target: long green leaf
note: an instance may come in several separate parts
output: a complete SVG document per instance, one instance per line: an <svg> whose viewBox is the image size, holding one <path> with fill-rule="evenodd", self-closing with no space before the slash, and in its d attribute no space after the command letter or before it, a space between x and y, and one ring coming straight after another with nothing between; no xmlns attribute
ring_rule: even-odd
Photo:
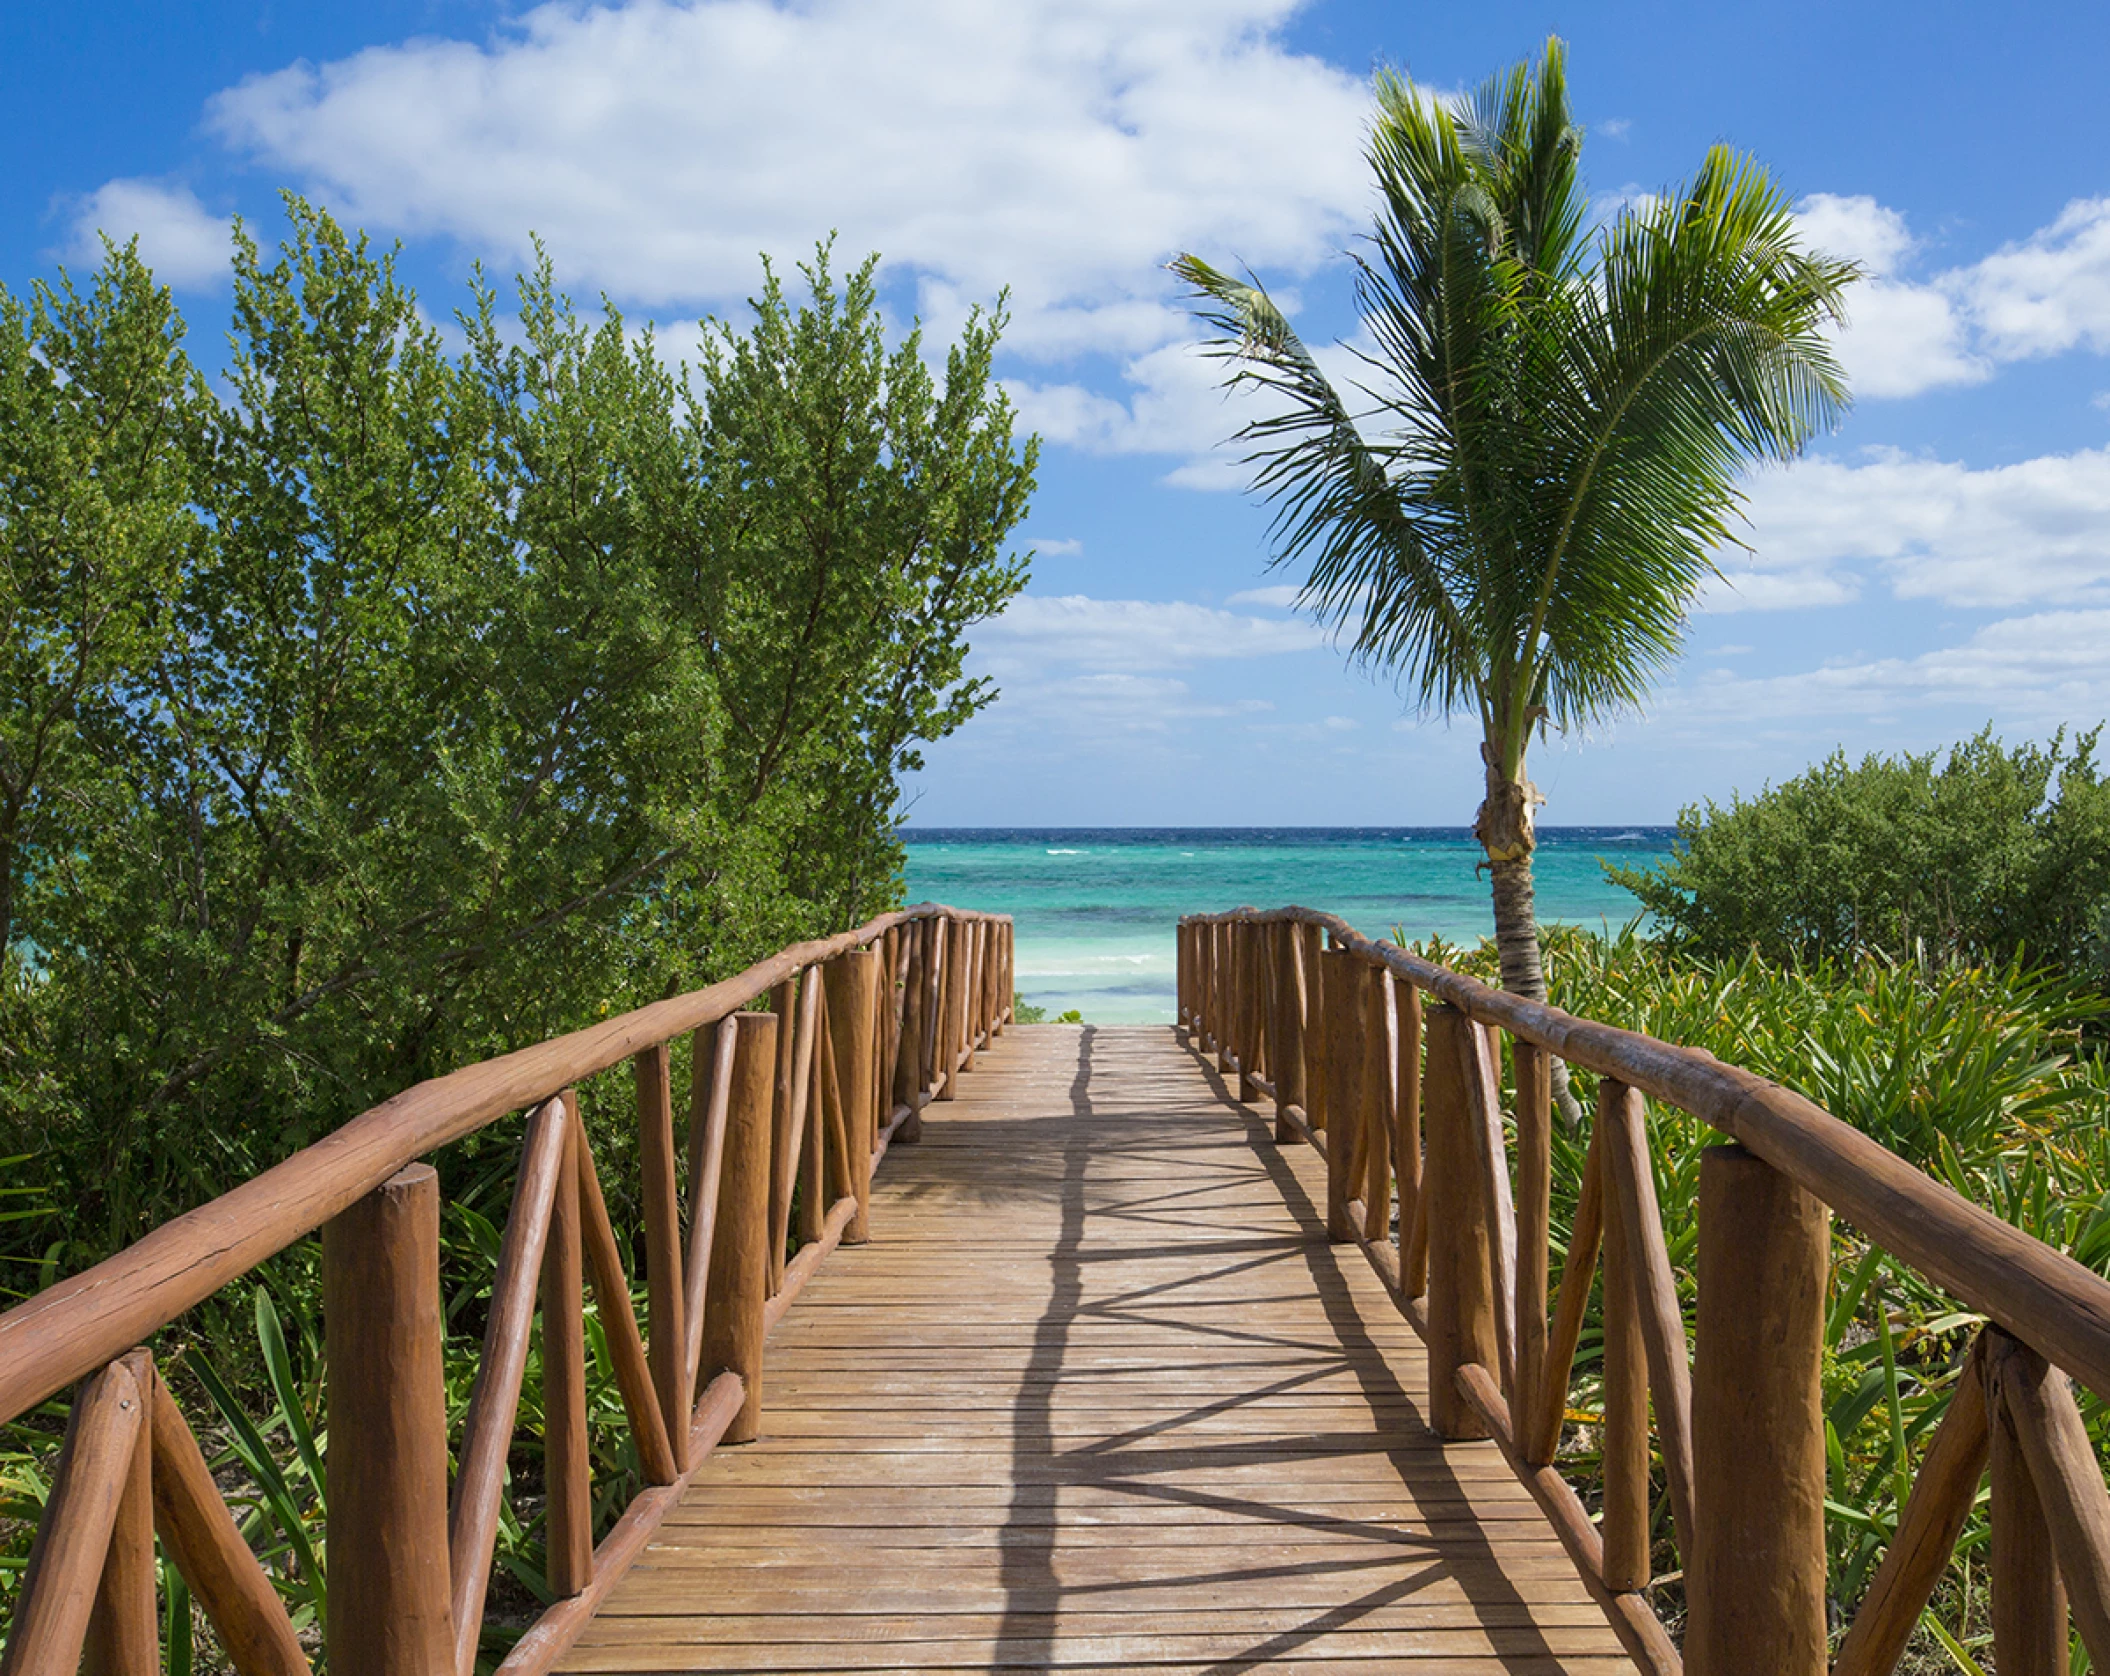
<svg viewBox="0 0 2110 1676"><path fill-rule="evenodd" d="M310 1537L297 1499L284 1477L269 1446L249 1418L236 1396L208 1360L201 1356L189 1362L227 1426L230 1447L251 1474L290 1548L297 1555L306 1595L319 1617L326 1621L326 1589L323 1569Z"/></svg>

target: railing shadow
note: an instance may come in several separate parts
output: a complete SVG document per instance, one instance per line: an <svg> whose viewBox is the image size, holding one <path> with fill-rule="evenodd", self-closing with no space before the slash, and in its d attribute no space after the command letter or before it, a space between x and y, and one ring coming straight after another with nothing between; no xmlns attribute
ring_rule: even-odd
<svg viewBox="0 0 2110 1676"><path fill-rule="evenodd" d="M1362 1391L1377 1412L1386 1404L1405 1404L1426 1432L1428 1420L1419 1401L1401 1384L1351 1296L1341 1260L1344 1251L1358 1264L1363 1261L1358 1248L1326 1241L1324 1216L1273 1138L1273 1124L1239 1102L1220 1071L1197 1055L1214 1095L1242 1118L1254 1153L1308 1235L1301 1248L1305 1266ZM1416 1587L1447 1574L1456 1580L1481 1622L1511 1625L1491 1641L1491 1653L1509 1670L1541 1669L1556 1655L1488 1540L1484 1524L1476 1516L1464 1522L1463 1534L1431 1540L1437 1548L1437 1564L1410 1580ZM1411 1483L1402 1471L1401 1482L1420 1502L1429 1487L1446 1487L1462 1505L1469 1505L1464 1484L1452 1471L1448 1454L1431 1435L1415 1449L1415 1475ZM1315 1620L1310 1633L1325 1633L1403 1595L1396 1585L1380 1588ZM1302 1643L1279 1637L1253 1649L1249 1660L1212 1666L1207 1676L1227 1676L1262 1665Z"/></svg>
<svg viewBox="0 0 2110 1676"><path fill-rule="evenodd" d="M1222 1226L1210 1199L1245 1172L1127 1192L1093 1193L1091 1167L1196 1145L1192 1095L1162 1104L1174 1127L1154 1122L1156 1101L1112 1114L1095 1103L1093 1083L1105 1050L1098 1031L1082 1031L1069 1090L1069 1128L1049 1164L1019 1159L1029 1193L1054 1195L1061 1207L1048 1288L1010 1418L1016 1481L999 1547L1004 1604L988 1669L1044 1668L1054 1663L1062 1615L1115 1607L1129 1591L1242 1585L1282 1611L1260 1640L1198 1667L1218 1676L1258 1669L1449 1581L1491 1628L1492 1655L1505 1669L1543 1669L1554 1654L1477 1522L1455 1534L1442 1509L1469 1507L1464 1485L1422 1435L1423 1408L1390 1369L1361 1316L1316 1208L1262 1124L1234 1103L1212 1075L1212 1091L1243 1116L1254 1159L1299 1225L1288 1240L1271 1231L1179 1242L1178 1253L1218 1259L1202 1271L1151 1277L1109 1296L1092 1296L1092 1275L1169 1249L1155 1230ZM1180 1431L1340 1376L1351 1372L1362 1404L1338 1416L1330 1404L1308 1426L1284 1417L1304 1453L1368 1456L1394 1427L1413 1456L1411 1479L1398 1450L1385 1448L1404 1493L1433 1525L1419 1532L1326 1504L1325 1496L1249 1494L1238 1478L1269 1453L1246 1438L1201 1436L1179 1448ZM1252 1386L1148 1417L1089 1443L1064 1442L1062 1398L1106 1371L1076 1354L1079 1324L1111 1321L1178 1330L1188 1341L1248 1350ZM1238 1543L1164 1546L1163 1560L1122 1581L1065 1584L1060 1560L1065 1492L1132 1498L1138 1509L1324 1532L1357 1545L1288 1559L1255 1550L1248 1565ZM1323 1336L1240 1322L1241 1309L1178 1294L1241 1278L1240 1304L1318 1294L1327 1328ZM1337 1577L1354 1591L1349 1599L1305 1607L1269 1600L1268 1582ZM1176 1382L1194 1363L1175 1353L1161 1370L1115 1361L1122 1373L1161 1372ZM1135 1520L1134 1551L1150 1549L1153 1518ZM1121 1223L1139 1225L1135 1244L1102 1242ZM1269 1287L1276 1272L1295 1283Z"/></svg>
<svg viewBox="0 0 2110 1676"><path fill-rule="evenodd" d="M1014 1462L1055 1457L1054 1405L1083 1286L1083 1269L1079 1258L1086 1227L1085 1176L1090 1148L1086 1132L1074 1129L1064 1143L1058 1193L1061 1210L1060 1230L1051 1255L1051 1287L1013 1409L1012 1435ZM999 1577L1006 1598L990 1668L1023 1663L1044 1665L1052 1661L1056 1614L1031 1609L1037 1597L1057 1598L1060 1586L1054 1562L1060 1526L1053 1517L1043 1524L1031 1516L1036 1507L1060 1504L1061 1486L1034 1486L1029 1472L1017 1472L1000 1552ZM1076 1068L1068 1093L1073 1117L1090 1116L1090 1086L1096 1030L1088 1025L1079 1033ZM1021 1661L1007 1649L1030 1648L1041 1656Z"/></svg>

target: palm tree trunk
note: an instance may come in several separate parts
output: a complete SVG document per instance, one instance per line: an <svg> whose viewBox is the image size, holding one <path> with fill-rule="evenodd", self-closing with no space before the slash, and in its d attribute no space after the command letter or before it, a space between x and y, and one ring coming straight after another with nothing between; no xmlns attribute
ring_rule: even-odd
<svg viewBox="0 0 2110 1676"><path fill-rule="evenodd" d="M1505 991L1542 1003L1546 1000L1546 988L1536 921L1532 851L1527 850L1520 856L1490 860L1493 906L1502 987Z"/></svg>
<svg viewBox="0 0 2110 1676"><path fill-rule="evenodd" d="M1476 818L1474 834L1487 853L1502 987L1506 991L1541 1004L1548 1000L1536 919L1533 868L1535 845L1532 810L1541 799L1520 768L1513 779L1497 766L1492 752L1483 750L1488 760L1487 795ZM1555 1057L1550 1065L1553 1101L1570 1130L1580 1126L1581 1109L1572 1091L1565 1062Z"/></svg>

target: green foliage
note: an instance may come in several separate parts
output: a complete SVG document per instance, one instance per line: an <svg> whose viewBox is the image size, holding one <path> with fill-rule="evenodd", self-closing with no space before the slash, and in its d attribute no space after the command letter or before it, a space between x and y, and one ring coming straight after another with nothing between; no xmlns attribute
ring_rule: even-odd
<svg viewBox="0 0 2110 1676"><path fill-rule="evenodd" d="M968 630L1024 585L1006 545L1030 494L1035 459L990 371L1003 314L972 316L935 371L917 334L887 349L868 262L841 280L822 248L795 298L770 274L747 327L718 326L699 368L671 366L616 314L584 320L541 267L520 282L517 331L479 276L457 355L424 319L392 260L296 199L289 242L272 256L238 234L231 366L217 395L184 359L175 311L130 251L113 251L90 291L39 285L32 308L0 300L0 532L10 624L0 688L0 848L10 940L0 1000L0 1152L29 1154L63 1218L24 1223L17 1256L63 1238L60 1268L79 1266L420 1078L700 983L892 903L899 888L898 775L995 696L962 673Z"/></svg>
<svg viewBox="0 0 2110 1676"><path fill-rule="evenodd" d="M1729 530L1741 467L1752 458L1792 455L1842 407L1844 383L1822 335L1856 270L1799 248L1787 195L1757 165L1716 146L1690 182L1598 222L1580 173L1581 132L1570 112L1563 45L1553 39L1538 64L1518 63L1460 102L1380 73L1367 154L1379 201L1368 253L1355 255L1361 312L1372 341L1359 387L1345 395L1323 372L1268 294L1189 255L1176 262L1239 383L1266 389L1272 411L1246 427L1258 489L1277 503L1278 562L1308 561L1302 600L1434 711L1470 710L1485 728L1491 766L1519 779L1531 728L1544 719L1564 728L1638 702L1654 669L1675 652L1687 603Z"/></svg>
<svg viewBox="0 0 2110 1676"><path fill-rule="evenodd" d="M1046 1022L1047 1016L1045 1008L1025 1002L1020 992L1014 991L1012 1011L1014 1024L1036 1024Z"/></svg>
<svg viewBox="0 0 2110 1676"><path fill-rule="evenodd" d="M1839 752L1794 779L1723 807L1711 802L1681 811L1674 857L1652 871L1610 868L1612 878L1636 894L1679 950L1711 958L1731 958L1753 949L1775 961L1845 960L1866 949L1898 958L2006 962L2022 958L2102 982L2110 973L2110 790L2094 757L2099 728L2068 743L2062 731L2047 745L2003 746L1988 730L1944 753L1867 757L1856 767Z"/></svg>
<svg viewBox="0 0 2110 1676"><path fill-rule="evenodd" d="M1552 1002L1570 1012L1702 1049L1796 1089L1962 1194L2100 1273L2110 1274L2110 1066L2085 1050L2084 1038L2110 1006L2091 990L2018 964L1985 968L1896 961L1876 955L1787 969L1748 950L1729 960L1681 956L1630 928L1612 939L1565 928L1549 937L1547 965ZM1825 1366L1831 1592L1850 1612L1892 1536L1917 1461L1941 1421L1978 1319L1844 1223L1836 1223ZM1693 1330L1700 1156L1722 1137L1703 1121L1651 1101L1646 1118L1666 1238L1690 1334ZM1985 1627L1983 1506L1961 1539L1932 1639L1978 1646ZM1556 1124L1553 1142L1555 1269L1565 1254L1589 1133ZM1595 1412L1601 1335L1594 1302L1576 1367L1575 1412ZM1432 942L1419 947L1426 956L1493 982L1499 957L1490 943L1467 951ZM1571 1428L1563 1461L1587 1485L1598 1469L1593 1425ZM2095 1399L2080 1393L2091 1431L2103 1445L2104 1417Z"/></svg>
<svg viewBox="0 0 2110 1676"><path fill-rule="evenodd" d="M132 249L111 249L91 285L37 284L26 302L0 292L0 613L0 1300L44 1286L265 1167L410 1082L727 975L788 942L838 929L899 901L899 776L996 696L964 671L968 633L1024 586L1008 538L1026 511L1037 457L991 372L1005 313L975 313L940 357L915 332L888 348L868 261L838 277L824 245L790 291L770 272L745 324L715 326L699 366L676 366L611 310L588 320L555 288L547 260L519 282L516 322L479 273L452 350L380 251L293 199L289 240L269 254L238 229L230 364L213 385L184 357L182 321ZM313 1249L301 1245L157 1337L154 1349L276 1585L311 1636L325 1613L322 1345ZM501 1126L438 1155L446 1209L447 1395L457 1432L472 1380L520 1138ZM541 1596L538 1352L531 1354L487 1634L495 1650ZM0 1434L0 1621L5 1621L65 1415L53 1404ZM587 1312L597 1525L604 1531L642 1483L597 1315ZM635 1125L628 1082L580 1091L620 1241L634 1237ZM164 1578L170 1671L212 1667L179 1581Z"/></svg>

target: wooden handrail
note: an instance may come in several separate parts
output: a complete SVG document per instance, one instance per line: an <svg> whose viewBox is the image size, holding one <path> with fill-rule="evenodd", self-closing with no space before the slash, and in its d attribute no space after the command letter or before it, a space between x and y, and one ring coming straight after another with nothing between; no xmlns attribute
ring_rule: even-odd
<svg viewBox="0 0 2110 1676"><path fill-rule="evenodd" d="M164 1223L124 1250L0 1314L0 1425L13 1420L106 1363L324 1223L416 1159L657 1045L737 1012L792 973L869 942L891 927L913 920L1009 920L925 903L879 917L854 930L796 945L714 985L419 1083L352 1119L328 1136L199 1208Z"/></svg>
<svg viewBox="0 0 2110 1676"><path fill-rule="evenodd" d="M1832 1676L1877 1676L1893 1668L1991 1468L1994 1653L2000 1669L2062 1668L2069 1617L2098 1663L2110 1662L2110 1495L2067 1382L2068 1374L2110 1399L2110 1282L1967 1200L1797 1093L1710 1056L1523 1000L1357 932L1339 917L1295 907L1187 917L1178 926L1178 1020L1239 1101L1274 1100L1276 1141L1310 1140L1326 1153L1329 1237L1358 1244L1429 1351L1431 1428L1447 1439L1491 1437L1544 1510L1630 1653L1653 1676L1679 1671L1680 1658L1647 1606L1653 1542L1651 1407L1688 1606L1683 1656L1697 1676L1749 1669L1822 1676L1826 1668L1822 1350L1830 1211L1988 1319L1952 1405ZM1698 1331L1689 1346L1648 1151L1644 1095L1697 1115L1731 1140L1700 1159ZM1548 1323L1550 1072L1555 1057L1601 1077L1570 1245ZM1553 1469L1584 1312L1601 1266L1604 1301L1601 1525ZM1514 1043L1517 1097L1514 1205L1494 1031ZM1396 1234L1383 1216L1387 1141L1402 1210ZM1396 1050L1390 1078L1372 1069L1386 1045Z"/></svg>
<svg viewBox="0 0 2110 1676"><path fill-rule="evenodd" d="M0 1317L0 1422L88 1376L0 1664L6 1672L72 1668L85 1645L95 1668L149 1668L156 1654L152 1522L243 1676L282 1676L307 1667L286 1618L140 1340L298 1239L323 1230L332 1570L327 1640L333 1662L408 1676L465 1676L475 1665L530 1334L541 1316L549 1585L558 1600L505 1662L507 1672L547 1671L719 1441L753 1438L761 1406L763 1337L832 1250L864 1239L872 1168L942 1086L947 1092L1008 1019L1013 931L1008 918L924 904L782 952L721 983L418 1085L354 1119L331 1136ZM529 1114L449 1511L440 1303L438 1178L422 1156L525 1107ZM642 1335L577 1103L580 1081L634 1061L650 1331ZM583 1310L588 1274L647 1485L599 1547L593 1546ZM689 1119L687 1229L678 1192L668 1043L696 1031ZM798 1181L802 1249L786 1268L783 1201ZM926 993L946 998L935 1031ZM800 1029L779 1032L799 997ZM776 1014L743 1010L768 995Z"/></svg>
<svg viewBox="0 0 2110 1676"><path fill-rule="evenodd" d="M1994 1318L2106 1400L2110 1400L2110 1282L1969 1201L1796 1092L1695 1049L1665 1043L1502 992L1394 946L1370 940L1335 915L1294 907L1262 913L1249 908L1195 919L1199 924L1296 922L1326 930L1338 942L1473 1017L1550 1051L1570 1064L1608 1076L1707 1121L1811 1192L1877 1245L1906 1262L1971 1308Z"/></svg>

